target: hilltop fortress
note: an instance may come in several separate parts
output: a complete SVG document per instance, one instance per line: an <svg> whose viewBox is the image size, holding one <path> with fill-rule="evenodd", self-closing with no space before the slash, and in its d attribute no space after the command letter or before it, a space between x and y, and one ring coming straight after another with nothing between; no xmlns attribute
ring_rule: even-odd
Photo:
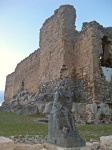
<svg viewBox="0 0 112 150"><path fill-rule="evenodd" d="M45 113L49 113L50 109L52 106L53 98L55 90L60 87L60 82L67 80L67 84L70 83L69 85L73 87L71 89L74 93L73 106L73 110L75 113L76 120L79 122L82 121L94 122L103 121L110 121L112 118L112 27L104 27L95 21L83 23L82 29L80 32L75 29L76 9L70 5L62 5L59 9L55 10L54 14L49 18L45 21L40 31L40 42L39 44L40 48L19 63L15 69L15 71L7 76L6 80L5 95L5 101L2 106L6 110L15 112L20 113L38 113L36 112ZM70 85L72 81L75 85Z"/></svg>

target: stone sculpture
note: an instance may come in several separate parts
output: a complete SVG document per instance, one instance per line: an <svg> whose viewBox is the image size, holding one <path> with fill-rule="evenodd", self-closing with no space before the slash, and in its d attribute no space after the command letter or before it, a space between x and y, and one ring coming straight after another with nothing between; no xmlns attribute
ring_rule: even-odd
<svg viewBox="0 0 112 150"><path fill-rule="evenodd" d="M64 80L63 79L57 88L56 91L54 95L54 101L50 115L49 120L48 142L52 144L55 144L62 147L73 147L84 146L85 144L85 143L80 137L75 125L75 119L73 114L71 110L72 110L73 99L74 93L72 85L69 80L65 79Z"/></svg>

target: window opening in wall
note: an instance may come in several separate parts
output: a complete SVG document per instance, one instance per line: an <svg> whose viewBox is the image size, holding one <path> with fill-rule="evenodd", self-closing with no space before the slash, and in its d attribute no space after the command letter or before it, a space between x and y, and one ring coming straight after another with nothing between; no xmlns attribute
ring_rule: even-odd
<svg viewBox="0 0 112 150"><path fill-rule="evenodd" d="M24 86L24 82L22 80L22 86Z"/></svg>
<svg viewBox="0 0 112 150"><path fill-rule="evenodd" d="M108 36L104 36L102 39L102 52L100 57L101 65L101 66L106 67L112 68L112 50L111 41Z"/></svg>
<svg viewBox="0 0 112 150"><path fill-rule="evenodd" d="M24 88L24 81L22 81L21 86L22 91Z"/></svg>

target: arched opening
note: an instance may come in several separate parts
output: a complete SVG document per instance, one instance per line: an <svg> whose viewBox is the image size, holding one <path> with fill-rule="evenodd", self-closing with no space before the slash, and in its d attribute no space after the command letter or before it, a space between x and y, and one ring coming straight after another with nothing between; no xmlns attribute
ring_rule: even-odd
<svg viewBox="0 0 112 150"><path fill-rule="evenodd" d="M112 50L111 43L110 39L106 36L105 35L102 39L102 52L100 57L101 65L101 66L106 67L112 68Z"/></svg>

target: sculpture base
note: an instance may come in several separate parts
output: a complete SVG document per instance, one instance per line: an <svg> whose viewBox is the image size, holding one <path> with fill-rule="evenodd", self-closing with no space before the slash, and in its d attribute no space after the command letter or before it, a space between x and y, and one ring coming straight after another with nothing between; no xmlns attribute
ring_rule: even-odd
<svg viewBox="0 0 112 150"><path fill-rule="evenodd" d="M91 147L85 147L87 146L83 147L77 147L67 148L59 147L59 146L47 143L44 143L44 148L48 150L91 150Z"/></svg>
<svg viewBox="0 0 112 150"><path fill-rule="evenodd" d="M62 147L70 148L73 147L80 147L85 146L85 141L81 139L77 131L74 133L75 132L70 132L66 134L59 130L54 129L53 134L48 134L48 143L56 145Z"/></svg>

